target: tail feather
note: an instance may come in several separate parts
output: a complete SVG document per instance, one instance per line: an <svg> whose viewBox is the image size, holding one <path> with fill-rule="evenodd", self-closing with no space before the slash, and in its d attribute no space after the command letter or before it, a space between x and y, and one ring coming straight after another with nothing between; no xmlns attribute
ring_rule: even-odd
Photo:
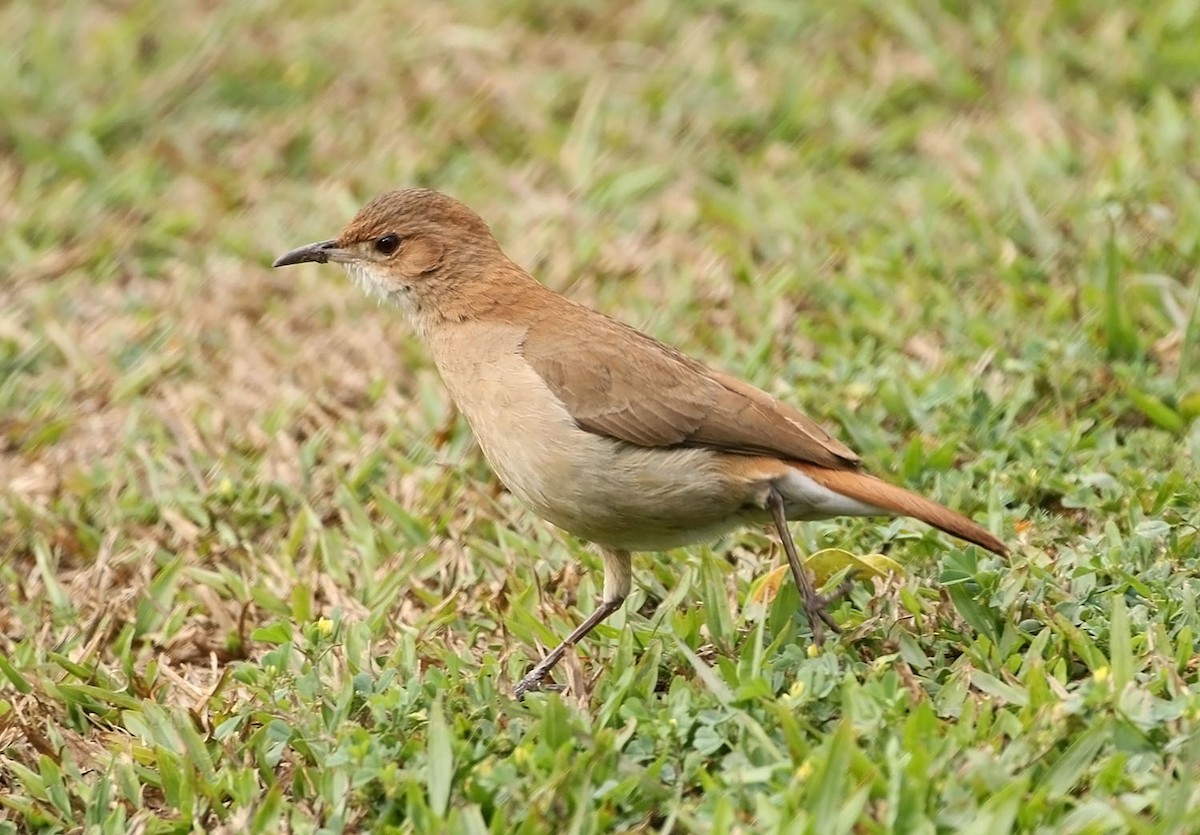
<svg viewBox="0 0 1200 835"><path fill-rule="evenodd" d="M859 471L827 468L795 463L790 464L827 489L856 500L896 514L915 518L949 534L977 545L1001 556L1008 555L1008 548L1004 543L971 519L923 497Z"/></svg>

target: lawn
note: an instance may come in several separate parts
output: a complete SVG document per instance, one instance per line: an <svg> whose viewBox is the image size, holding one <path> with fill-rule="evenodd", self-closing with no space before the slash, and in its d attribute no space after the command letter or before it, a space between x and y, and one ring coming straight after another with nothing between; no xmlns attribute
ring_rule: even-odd
<svg viewBox="0 0 1200 835"><path fill-rule="evenodd" d="M1195 2L639 2L388 3L15 0L0 11L0 833L458 832L1173 833L1200 829L1200 62L1200 6ZM407 184L432 186L461 198L488 220L508 254L553 288L638 326L799 406L856 449L872 471L975 517L1013 546L1005 561L907 520L852 519L793 526L803 553L886 554L901 571L862 581L835 614L845 633L816 651L770 532L752 528L707 546L636 557L633 597L556 671L566 690L513 701L510 685L596 605L600 556L522 509L494 478L403 316L366 298L333 266L270 270L281 251L334 235L366 199Z"/></svg>

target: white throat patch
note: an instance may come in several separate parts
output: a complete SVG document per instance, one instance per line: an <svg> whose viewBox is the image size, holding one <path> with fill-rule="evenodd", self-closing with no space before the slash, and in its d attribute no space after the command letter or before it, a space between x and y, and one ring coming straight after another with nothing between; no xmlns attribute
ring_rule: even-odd
<svg viewBox="0 0 1200 835"><path fill-rule="evenodd" d="M380 304L391 303L399 308L412 318L416 311L409 292L402 287L395 287L381 277L371 265L360 262L351 262L344 265L346 271L353 281L369 296L377 300Z"/></svg>

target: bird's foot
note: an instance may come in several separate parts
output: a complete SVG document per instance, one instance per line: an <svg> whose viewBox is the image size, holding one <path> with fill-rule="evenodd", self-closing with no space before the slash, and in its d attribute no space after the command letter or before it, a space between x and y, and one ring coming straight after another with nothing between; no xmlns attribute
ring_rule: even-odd
<svg viewBox="0 0 1200 835"><path fill-rule="evenodd" d="M523 700L524 696L530 692L539 692L542 688L542 680L545 675L534 675L536 670L528 674L523 678L514 686L513 691L514 698L519 701Z"/></svg>
<svg viewBox="0 0 1200 835"><path fill-rule="evenodd" d="M520 702L528 692L562 692L565 688L562 684L548 683L544 681L549 672L549 667L543 668L543 664L538 664L530 672L515 685L513 689L514 698Z"/></svg>
<svg viewBox="0 0 1200 835"><path fill-rule="evenodd" d="M811 628L815 645L820 646L824 643L826 624L833 632L841 634L842 630L833 617L830 608L848 595L854 583L854 571L833 590L827 593L818 593L814 590L809 594L804 594L803 607Z"/></svg>

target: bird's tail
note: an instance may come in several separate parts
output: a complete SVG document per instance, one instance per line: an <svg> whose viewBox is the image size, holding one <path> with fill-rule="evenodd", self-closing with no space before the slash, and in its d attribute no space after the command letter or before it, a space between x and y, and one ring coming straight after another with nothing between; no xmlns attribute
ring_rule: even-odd
<svg viewBox="0 0 1200 835"><path fill-rule="evenodd" d="M977 523L958 513L918 495L856 470L833 469L791 462L791 466L829 490L863 503L897 515L913 517L949 534L977 545L1001 556L1009 554L1007 546Z"/></svg>

